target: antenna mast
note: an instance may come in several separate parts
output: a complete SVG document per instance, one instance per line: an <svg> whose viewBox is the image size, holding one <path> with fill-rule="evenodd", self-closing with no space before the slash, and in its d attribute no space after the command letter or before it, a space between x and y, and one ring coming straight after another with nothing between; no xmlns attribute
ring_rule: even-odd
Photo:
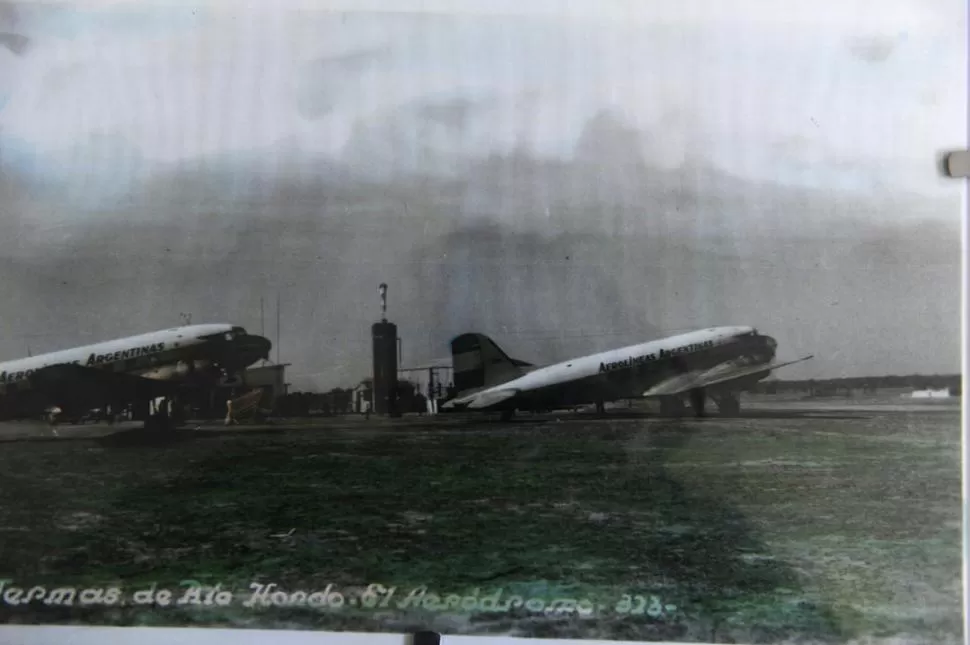
<svg viewBox="0 0 970 645"><path fill-rule="evenodd" d="M280 295L278 291L277 298L277 342L276 346L277 350L277 364L280 364L280 319L281 321L280 312Z"/></svg>
<svg viewBox="0 0 970 645"><path fill-rule="evenodd" d="M387 296L387 286L385 283L381 283L379 287L379 291L381 300L381 318L382 322L386 322Z"/></svg>

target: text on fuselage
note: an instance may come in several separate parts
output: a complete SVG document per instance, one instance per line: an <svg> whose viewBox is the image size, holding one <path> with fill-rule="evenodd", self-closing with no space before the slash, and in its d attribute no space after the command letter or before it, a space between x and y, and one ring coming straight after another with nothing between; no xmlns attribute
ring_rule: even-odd
<svg viewBox="0 0 970 645"><path fill-rule="evenodd" d="M92 367L124 360L156 354L164 350L165 343L157 343L151 345L122 350L111 353L101 354L91 353L85 361L79 360L71 361L70 364L81 365ZM34 373L37 369L29 369L10 373L6 371L0 372L0 383L10 383L22 380Z"/></svg>
<svg viewBox="0 0 970 645"><path fill-rule="evenodd" d="M667 358L673 356L697 351L709 348L714 346L714 341L704 341L686 345L668 350L661 349L658 353L651 353L638 356L632 356L626 359L610 362L600 362L599 373L621 369L625 369L639 365Z"/></svg>

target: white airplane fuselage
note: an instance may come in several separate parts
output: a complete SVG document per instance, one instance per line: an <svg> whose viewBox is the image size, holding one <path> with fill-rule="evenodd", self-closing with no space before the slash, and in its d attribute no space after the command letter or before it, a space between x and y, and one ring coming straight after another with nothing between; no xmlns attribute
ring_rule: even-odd
<svg viewBox="0 0 970 645"><path fill-rule="evenodd" d="M198 324L178 327L57 351L0 363L0 418L13 418L34 414L42 398L31 382L32 376L46 368L62 365L72 365L84 368L124 374L143 379L203 383L215 383L228 371L240 370L268 355L270 342L262 337L248 334L244 328L228 324ZM44 405L58 405L58 401L43 401Z"/></svg>
<svg viewBox="0 0 970 645"><path fill-rule="evenodd" d="M674 360L678 357L687 360L713 355L719 350L732 346L739 350L752 348L742 348L738 339L751 337L755 330L750 327L721 327L696 331L576 358L536 369L513 381L503 385L503 387L519 387L532 390L592 378L608 378L611 373L638 372L647 377L653 364L659 366L667 359ZM764 346L764 362L769 362L774 356L774 350L769 343Z"/></svg>
<svg viewBox="0 0 970 645"><path fill-rule="evenodd" d="M541 367L534 367L510 358L486 336L473 333L462 335L452 341L453 363L457 396L442 407L456 409L551 409L630 398L651 397L667 398L691 395L701 391L719 393L738 389L764 378L774 369L782 365L773 363L777 344L773 338L760 334L751 326L724 326L699 330L584 356Z"/></svg>

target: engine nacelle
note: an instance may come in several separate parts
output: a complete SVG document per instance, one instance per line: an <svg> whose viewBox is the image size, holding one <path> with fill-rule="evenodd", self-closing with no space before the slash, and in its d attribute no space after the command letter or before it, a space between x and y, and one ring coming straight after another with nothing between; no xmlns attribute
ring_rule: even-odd
<svg viewBox="0 0 970 645"><path fill-rule="evenodd" d="M190 361L179 361L178 363L156 367L142 374L143 377L160 380L173 380L184 381L199 378L206 380L214 380L219 378L221 372L208 360L201 359Z"/></svg>

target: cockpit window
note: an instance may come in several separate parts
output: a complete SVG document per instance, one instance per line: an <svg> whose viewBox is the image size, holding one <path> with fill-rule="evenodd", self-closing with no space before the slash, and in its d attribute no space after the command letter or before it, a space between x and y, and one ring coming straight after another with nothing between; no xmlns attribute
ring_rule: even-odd
<svg viewBox="0 0 970 645"><path fill-rule="evenodd" d="M199 336L200 339L213 340L220 340L231 341L241 336L246 335L246 330L242 327L235 326L230 329L230 331L216 333Z"/></svg>

